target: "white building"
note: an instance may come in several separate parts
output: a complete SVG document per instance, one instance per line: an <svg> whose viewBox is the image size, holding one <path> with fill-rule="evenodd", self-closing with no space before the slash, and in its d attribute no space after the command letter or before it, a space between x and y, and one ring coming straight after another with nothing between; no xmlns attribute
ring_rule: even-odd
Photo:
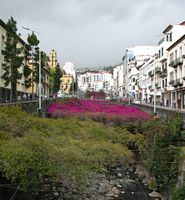
<svg viewBox="0 0 185 200"><path fill-rule="evenodd" d="M113 85L113 81L112 74L110 72L100 71L102 72L96 71L86 71L88 72L78 73L77 76L78 87L80 91L85 92L88 90L91 91L98 91L102 90L106 93L110 93L112 91Z"/></svg>
<svg viewBox="0 0 185 200"><path fill-rule="evenodd" d="M185 22L180 23L182 24L175 25L171 25L167 26L163 32L164 35L163 38L159 41L158 46L159 44L158 57L158 65L156 68L156 85L158 82L158 89L160 89L161 93L161 105L165 106L169 106L176 107L175 102L173 106L172 104L172 101L170 100L172 97L170 97L167 91L167 89L172 89L169 85L170 75L173 70L172 69L174 68L169 67L169 62L173 59L169 60L169 53L167 50L170 46L185 34ZM176 96L173 94L174 95L173 98L176 99ZM175 53L174 51L174 57L177 52Z"/></svg>
<svg viewBox="0 0 185 200"><path fill-rule="evenodd" d="M154 56L157 50L158 49L154 46L135 46L137 47L129 48L127 49L124 58L124 71L123 78L124 76L123 86L124 90L122 91L124 92L123 96L132 98L133 99L138 98L139 94L139 88L137 82L139 80L139 70L141 67L146 61Z"/></svg>
<svg viewBox="0 0 185 200"><path fill-rule="evenodd" d="M167 89L168 93L169 102L169 106L173 108L185 109L185 34L175 42L167 49L168 51L168 58L167 62L169 67L168 68L168 76L169 84Z"/></svg>
<svg viewBox="0 0 185 200"><path fill-rule="evenodd" d="M164 37L159 41L158 46L138 46L131 48L127 48L122 60L122 64L115 66L113 70L114 87L114 93L119 97L130 98L138 100L142 103L149 103L154 105L158 105L175 108L185 109L185 21L177 25L170 25L163 31Z"/></svg>
<svg viewBox="0 0 185 200"><path fill-rule="evenodd" d="M113 83L112 92L113 98L117 99L117 98L121 97L122 88L123 82L120 81L123 81L123 69L122 71L123 65L118 65L114 67L113 70ZM121 88L121 92L120 90Z"/></svg>
<svg viewBox="0 0 185 200"><path fill-rule="evenodd" d="M71 62L66 62L62 67L62 69L65 73L67 75L72 75L74 79L75 82L76 80L76 72L74 64Z"/></svg>

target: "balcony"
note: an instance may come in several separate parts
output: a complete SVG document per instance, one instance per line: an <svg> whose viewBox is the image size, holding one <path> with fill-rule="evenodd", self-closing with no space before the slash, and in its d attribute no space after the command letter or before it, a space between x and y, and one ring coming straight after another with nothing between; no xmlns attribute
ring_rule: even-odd
<svg viewBox="0 0 185 200"><path fill-rule="evenodd" d="M161 78L163 78L167 77L167 69L163 69L160 75Z"/></svg>
<svg viewBox="0 0 185 200"><path fill-rule="evenodd" d="M169 66L175 68L179 65L182 65L183 63L182 57L180 57L174 60L169 63Z"/></svg>
<svg viewBox="0 0 185 200"><path fill-rule="evenodd" d="M167 60L167 52L165 50L162 55L159 57L159 61L162 63Z"/></svg>
<svg viewBox="0 0 185 200"><path fill-rule="evenodd" d="M174 66L175 62L176 61L171 61L169 64L170 67Z"/></svg>
<svg viewBox="0 0 185 200"><path fill-rule="evenodd" d="M169 83L171 85L173 85L175 81L174 80L170 80Z"/></svg>
<svg viewBox="0 0 185 200"><path fill-rule="evenodd" d="M179 79L173 80L173 82L171 84L173 87L178 87L179 85L179 87L183 86L183 82L182 79L178 78ZM170 82L168 83L170 84Z"/></svg>
<svg viewBox="0 0 185 200"><path fill-rule="evenodd" d="M153 76L154 76L153 70L152 69L149 73L148 71L148 76L152 77Z"/></svg>
<svg viewBox="0 0 185 200"><path fill-rule="evenodd" d="M150 90L153 90L153 88L151 84L150 86L148 86L149 91Z"/></svg>
<svg viewBox="0 0 185 200"><path fill-rule="evenodd" d="M177 87L178 85L178 84L177 80L174 80L174 83L172 85L173 87Z"/></svg>
<svg viewBox="0 0 185 200"><path fill-rule="evenodd" d="M156 74L160 74L161 72L161 68L160 67L156 67L155 70L155 72Z"/></svg>
<svg viewBox="0 0 185 200"><path fill-rule="evenodd" d="M178 78L177 80L176 78L176 83L179 87L183 86L183 82L182 79Z"/></svg>
<svg viewBox="0 0 185 200"><path fill-rule="evenodd" d="M164 88L160 91L162 91L162 93L166 94L167 92L167 88Z"/></svg>
<svg viewBox="0 0 185 200"><path fill-rule="evenodd" d="M161 86L159 82L157 83L155 83L155 87L158 89L162 87Z"/></svg>

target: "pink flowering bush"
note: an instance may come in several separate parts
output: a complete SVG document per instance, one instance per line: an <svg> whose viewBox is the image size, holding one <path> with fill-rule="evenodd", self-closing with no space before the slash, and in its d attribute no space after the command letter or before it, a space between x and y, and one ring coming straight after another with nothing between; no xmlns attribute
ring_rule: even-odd
<svg viewBox="0 0 185 200"><path fill-rule="evenodd" d="M49 106L47 113L49 117L55 117L53 118L76 116L82 119L89 118L93 119L95 121L106 123L110 123L117 124L125 122L140 120L148 120L152 118L149 114L142 111L138 108L133 106L129 106L122 104L117 104L113 102L108 101L94 100L83 100L71 99L73 100L68 100L61 102L55 103Z"/></svg>

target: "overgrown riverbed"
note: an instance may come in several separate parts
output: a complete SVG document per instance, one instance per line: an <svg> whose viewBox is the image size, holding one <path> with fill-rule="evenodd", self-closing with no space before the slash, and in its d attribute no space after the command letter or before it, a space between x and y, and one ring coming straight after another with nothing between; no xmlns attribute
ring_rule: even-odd
<svg viewBox="0 0 185 200"><path fill-rule="evenodd" d="M12 196L16 192L16 199L74 199L123 199L130 195L140 198L135 195L146 195L149 187L162 193L170 197L170 191L177 193L175 187L178 174L179 159L181 155L181 150L184 145L183 141L184 133L181 127L181 119L175 118L169 123L160 121L160 119L151 119L148 121L134 121L122 123L110 124L94 122L93 119L78 117L66 117L61 119L41 118L27 114L18 107L0 107L0 170L4 178L2 183L0 192L7 191L1 188L8 188ZM133 177L132 173L128 174L128 168L129 164L134 162L137 157L150 173L151 179L148 183L137 180L137 176ZM117 174L114 174L114 167L119 169ZM125 187L131 183L131 189ZM146 184L146 190L142 191ZM165 186L168 182L168 187Z"/></svg>

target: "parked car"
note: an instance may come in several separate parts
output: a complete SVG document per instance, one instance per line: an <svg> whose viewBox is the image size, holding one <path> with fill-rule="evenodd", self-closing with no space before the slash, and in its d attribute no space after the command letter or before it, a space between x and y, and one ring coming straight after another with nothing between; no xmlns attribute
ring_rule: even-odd
<svg viewBox="0 0 185 200"><path fill-rule="evenodd" d="M133 102L137 104L140 104L142 102L138 99L135 99Z"/></svg>

